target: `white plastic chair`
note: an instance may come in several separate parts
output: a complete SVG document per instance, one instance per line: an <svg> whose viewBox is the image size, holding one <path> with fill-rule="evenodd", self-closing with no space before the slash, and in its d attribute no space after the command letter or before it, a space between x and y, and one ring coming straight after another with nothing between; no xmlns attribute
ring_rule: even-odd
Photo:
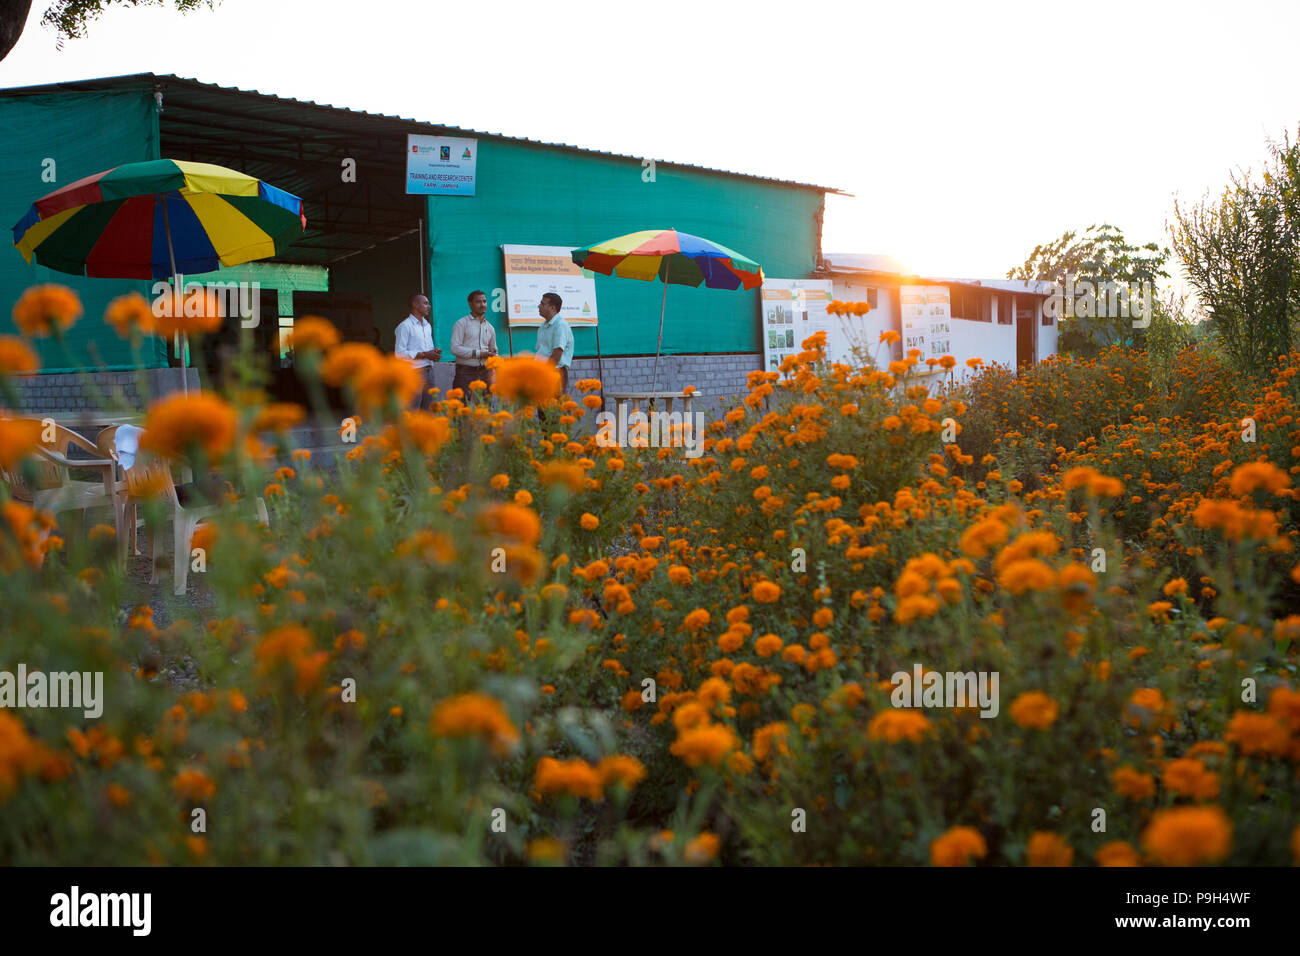
<svg viewBox="0 0 1300 956"><path fill-rule="evenodd" d="M202 521L213 516L223 506L219 504L197 506L181 504L174 485L170 468L164 460L148 452L141 452L136 456L133 466L125 471L120 493L122 504L121 525L130 531L130 537L134 538L136 505L143 499L158 498L171 513L173 528L173 583L175 595L185 595L190 564L190 546L195 530ZM150 584L158 581L159 528L150 529L152 572ZM253 499L259 522L269 526L269 517L263 497ZM127 534L119 534L119 550L123 562L127 557Z"/></svg>

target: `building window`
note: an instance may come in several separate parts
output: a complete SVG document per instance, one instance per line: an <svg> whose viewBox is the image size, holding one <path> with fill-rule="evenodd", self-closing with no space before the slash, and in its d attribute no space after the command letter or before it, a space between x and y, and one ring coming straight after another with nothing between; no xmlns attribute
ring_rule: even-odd
<svg viewBox="0 0 1300 956"><path fill-rule="evenodd" d="M870 287L867 290L867 301L871 309L876 309L878 306L878 289Z"/></svg>
<svg viewBox="0 0 1300 956"><path fill-rule="evenodd" d="M1014 297L1008 294L998 296L998 325L1014 325Z"/></svg>
<svg viewBox="0 0 1300 956"><path fill-rule="evenodd" d="M991 322L991 297L980 290L966 288L950 287L951 318L987 322Z"/></svg>
<svg viewBox="0 0 1300 956"><path fill-rule="evenodd" d="M1041 326L1052 326L1054 323L1054 319L1047 311L1042 309L1042 304L1040 301L1039 306L1041 314Z"/></svg>

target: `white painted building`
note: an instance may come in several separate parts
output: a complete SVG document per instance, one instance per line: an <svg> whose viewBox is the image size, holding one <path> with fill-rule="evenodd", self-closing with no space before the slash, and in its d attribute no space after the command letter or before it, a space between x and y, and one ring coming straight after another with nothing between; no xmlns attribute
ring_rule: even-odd
<svg viewBox="0 0 1300 956"><path fill-rule="evenodd" d="M920 287L947 289L949 303L947 353L955 357L957 375L967 375L966 359L978 357L987 365L1000 364L1013 369L1045 359L1056 353L1058 329L1055 318L1044 311L1043 304L1055 288L1051 283L1037 281L960 279L909 275L889 256L858 254L827 254L816 277L832 281L833 298L843 301L868 301L873 308L858 322L861 336L873 343L885 329L904 333L902 289ZM906 349L902 341L894 349L894 358L901 358Z"/></svg>

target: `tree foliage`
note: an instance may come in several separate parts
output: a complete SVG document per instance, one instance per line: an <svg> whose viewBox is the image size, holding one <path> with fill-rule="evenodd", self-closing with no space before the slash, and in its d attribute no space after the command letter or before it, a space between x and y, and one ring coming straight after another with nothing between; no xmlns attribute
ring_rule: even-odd
<svg viewBox="0 0 1300 956"><path fill-rule="evenodd" d="M169 3L182 12L188 12L203 6L213 7L218 0L55 0L43 16L42 24L54 28L59 41L84 37L91 21L98 17L110 5L119 4L160 6Z"/></svg>
<svg viewBox="0 0 1300 956"><path fill-rule="evenodd" d="M1295 323L1300 313L1300 142L1292 143L1288 135L1281 143L1269 142L1269 158L1258 177L1243 169L1231 174L1229 184L1218 198L1207 197L1192 207L1175 203L1175 222L1171 228L1176 252L1226 354L1237 370L1248 373L1264 371L1276 356L1289 350L1295 338Z"/></svg>
<svg viewBox="0 0 1300 956"><path fill-rule="evenodd" d="M1153 315L1162 306L1154 292L1158 280L1169 277L1165 267L1171 251L1152 241L1138 247L1129 243L1120 229L1112 224L1095 224L1080 232L1069 230L1056 239L1036 246L1022 265L1008 271L1007 278L1029 281L1050 281L1065 289L1071 280L1076 284L1091 283L1100 290L1107 283L1150 290L1140 299L1129 303L1128 311L1113 310L1104 296L1086 304L1080 315L1071 313L1061 316L1058 344L1061 351L1092 353L1112 344L1131 344L1142 339L1134 333L1133 312L1149 308Z"/></svg>
<svg viewBox="0 0 1300 956"><path fill-rule="evenodd" d="M13 0L0 6L0 60L4 59L17 42L23 31L30 9L32 0Z"/></svg>

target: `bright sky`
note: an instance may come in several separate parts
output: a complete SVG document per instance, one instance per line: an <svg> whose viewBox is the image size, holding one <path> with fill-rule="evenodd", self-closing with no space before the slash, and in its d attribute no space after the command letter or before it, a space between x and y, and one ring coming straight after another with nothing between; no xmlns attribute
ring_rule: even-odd
<svg viewBox="0 0 1300 956"><path fill-rule="evenodd" d="M223 0L216 9L182 16L169 9L114 7L91 26L90 36L55 51L53 34L37 24L48 0L36 0L27 33L0 67L0 88L148 71L480 130L838 187L856 198L829 197L823 250L891 254L922 274L995 278L1064 230L1109 220L1135 242L1166 239L1174 193L1192 200L1225 184L1230 168L1261 162L1266 142L1300 125L1300 75L1294 58L1300 7L1295 1L1178 2L1092 0L1083 7L1034 2L875 3L799 0L723 3L707 0L562 4L498 0L458 3L400 0Z"/></svg>

